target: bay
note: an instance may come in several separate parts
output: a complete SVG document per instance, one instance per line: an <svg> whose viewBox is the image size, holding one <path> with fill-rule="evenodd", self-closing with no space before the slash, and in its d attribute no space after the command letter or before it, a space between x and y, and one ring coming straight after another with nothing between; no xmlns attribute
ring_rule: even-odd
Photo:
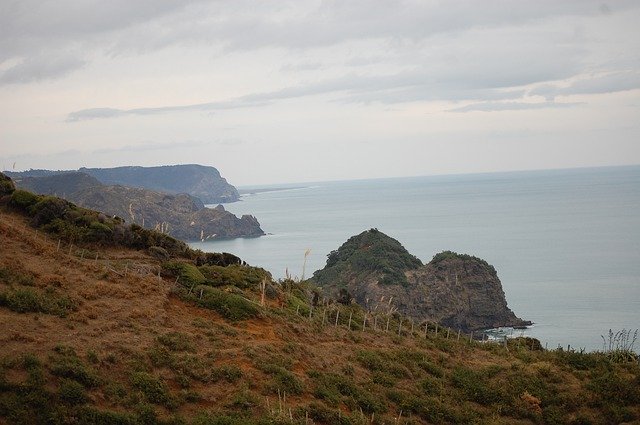
<svg viewBox="0 0 640 425"><path fill-rule="evenodd" d="M475 255L494 265L502 282L509 306L520 317L536 323L524 333L537 338L552 349L559 345L590 350L603 349L602 337L610 331L640 328L640 166L615 167L383 179L266 186L253 186L260 189L278 188L242 197L242 201L224 206L236 215L254 214L268 235L261 238L198 242L190 245L205 251L233 253L249 263L267 269L277 278L283 278L286 271L299 278L303 272L305 250L312 250L306 261L305 277L324 266L327 255L350 237L370 228L376 228L401 242L412 253L426 263L438 252L448 250Z"/></svg>

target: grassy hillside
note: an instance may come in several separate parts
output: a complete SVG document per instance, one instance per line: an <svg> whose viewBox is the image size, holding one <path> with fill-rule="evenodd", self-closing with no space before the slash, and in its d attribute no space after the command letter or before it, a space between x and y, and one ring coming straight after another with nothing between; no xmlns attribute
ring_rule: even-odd
<svg viewBox="0 0 640 425"><path fill-rule="evenodd" d="M358 306L328 303L318 300L312 287L294 281L274 282L264 270L232 261L210 261L196 252L146 244L138 247L104 240L73 240L32 227L33 219L24 209L7 205L0 206L0 423L175 424L297 424L549 423L604 424L640 420L640 370L637 359L628 352L584 353L563 350L545 351L533 340L509 340L509 346L479 342L431 324L425 333L424 324L413 324L396 315L366 316Z"/></svg>

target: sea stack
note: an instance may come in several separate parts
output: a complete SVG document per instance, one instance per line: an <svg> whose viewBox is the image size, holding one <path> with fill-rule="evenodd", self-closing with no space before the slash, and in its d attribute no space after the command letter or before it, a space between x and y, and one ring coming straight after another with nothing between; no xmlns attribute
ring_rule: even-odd
<svg viewBox="0 0 640 425"><path fill-rule="evenodd" d="M517 317L508 307L503 289L495 268L483 260L473 256L446 251L435 255L429 263L423 265L418 258L412 255L396 240L375 229L371 229L349 239L337 250L329 254L326 267L314 273L312 280L323 288L326 295L344 302L351 299L370 311L395 311L414 320L436 322L448 327L466 332L504 326L526 326L532 323Z"/></svg>

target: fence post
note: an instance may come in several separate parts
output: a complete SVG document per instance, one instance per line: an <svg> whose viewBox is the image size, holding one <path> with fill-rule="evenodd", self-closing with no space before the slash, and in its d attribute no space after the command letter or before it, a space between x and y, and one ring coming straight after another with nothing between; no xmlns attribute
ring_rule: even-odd
<svg viewBox="0 0 640 425"><path fill-rule="evenodd" d="M350 332L351 328L352 312L350 312L350 314L348 324L348 329Z"/></svg>
<svg viewBox="0 0 640 425"><path fill-rule="evenodd" d="M340 312L338 308L336 315L335 326L336 328L338 325L339 316L339 312Z"/></svg>
<svg viewBox="0 0 640 425"><path fill-rule="evenodd" d="M366 328L366 324L367 314L365 311L363 322L363 329L362 327L363 332L364 332Z"/></svg>

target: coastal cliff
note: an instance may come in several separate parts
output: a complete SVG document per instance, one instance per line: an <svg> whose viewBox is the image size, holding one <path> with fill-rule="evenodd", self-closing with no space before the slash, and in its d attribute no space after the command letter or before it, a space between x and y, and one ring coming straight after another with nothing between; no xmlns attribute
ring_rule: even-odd
<svg viewBox="0 0 640 425"><path fill-rule="evenodd" d="M429 320L456 329L468 331L504 326L524 326L532 324L519 318L508 308L501 283L494 268L485 261L475 257L447 251L436 255L430 263L424 265L396 240L375 229L371 229L351 238L338 249L330 254L325 268L314 273L312 280L320 286L330 296L345 302L354 301L371 311L393 308L402 314L417 320Z"/></svg>
<svg viewBox="0 0 640 425"><path fill-rule="evenodd" d="M31 170L22 172L5 172L8 176L16 179L28 177L41 177L73 173L78 171L93 177L103 184L108 185L120 185L130 187L143 188L172 194L187 193L200 199L206 204L224 203L237 201L239 197L237 189L226 181L215 167L192 164L180 165L160 166L152 167L128 166L109 168L81 168L76 171Z"/></svg>
<svg viewBox="0 0 640 425"><path fill-rule="evenodd" d="M227 211L220 205L214 209L206 208L200 199L186 193L171 194L135 187L127 187L119 185L104 185L94 177L81 172L75 172L38 177L23 177L14 179L18 188L44 195L58 195L83 207L100 211L108 215L121 217L130 223L139 225L145 228L157 230L179 239L189 241L208 239L227 239L241 237L255 237L265 235L256 217L245 215L239 218Z"/></svg>

